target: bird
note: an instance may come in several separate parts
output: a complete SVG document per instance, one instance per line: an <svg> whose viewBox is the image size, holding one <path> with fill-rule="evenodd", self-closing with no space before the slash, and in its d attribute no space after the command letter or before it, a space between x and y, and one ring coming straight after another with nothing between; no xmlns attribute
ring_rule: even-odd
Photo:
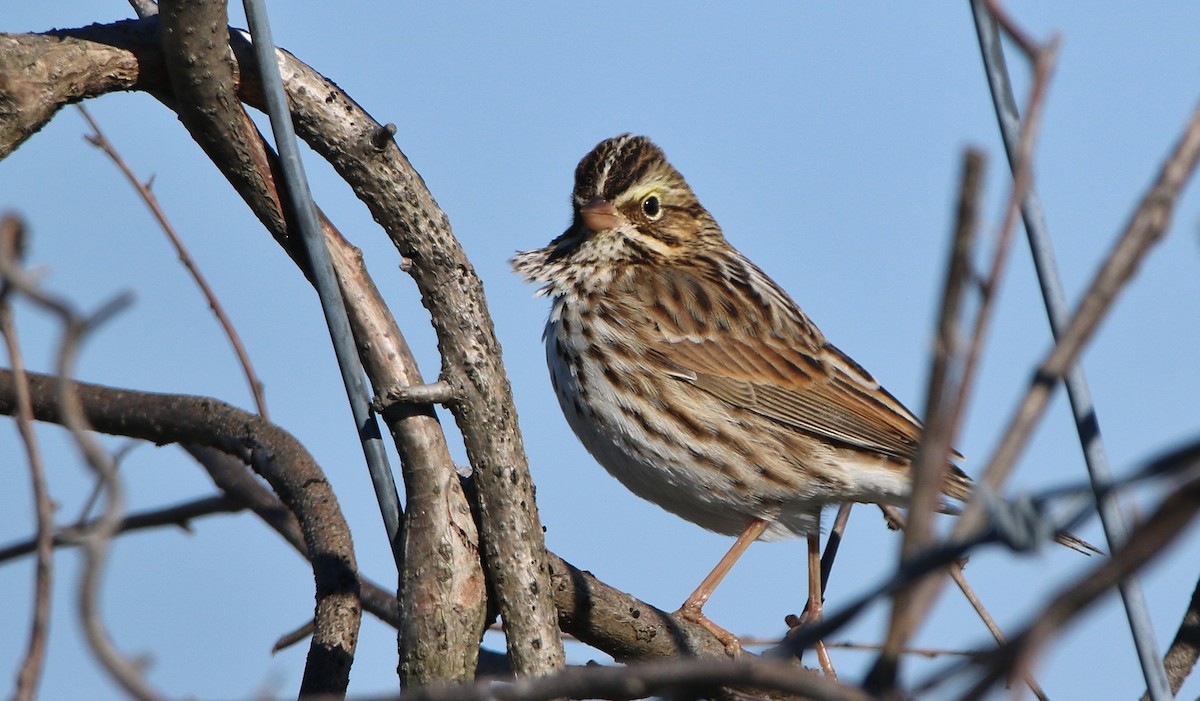
<svg viewBox="0 0 1200 701"><path fill-rule="evenodd" d="M708 619L701 609L721 580L752 542L807 537L809 570L809 615L820 616L819 533L822 508L850 501L905 506L911 490L911 472L923 429L919 419L848 355L832 344L783 288L731 244L680 173L648 137L624 134L602 141L578 163L574 176L571 225L545 247L516 254L510 262L515 272L534 284L552 303L543 335L551 383L568 424L596 461L633 493L707 530L738 537L733 546L679 609L678 614L707 628L732 651L738 638ZM965 502L973 492L969 476L950 463L942 488L943 496Z"/></svg>

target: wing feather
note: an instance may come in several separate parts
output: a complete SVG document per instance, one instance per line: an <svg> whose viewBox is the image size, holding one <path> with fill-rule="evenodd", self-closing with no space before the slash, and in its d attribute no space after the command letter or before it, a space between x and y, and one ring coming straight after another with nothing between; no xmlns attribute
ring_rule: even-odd
<svg viewBox="0 0 1200 701"><path fill-rule="evenodd" d="M830 344L787 294L744 257L689 269L678 267L668 272L669 280L659 278L650 286L669 284L675 289L723 288L717 298L723 300L706 314L689 313L696 310L676 309L672 314L654 314L655 333L644 341L664 373L689 384L731 406L744 409L794 429L840 445L906 461L914 458L921 432L921 422L854 361ZM662 299L661 293L650 298Z"/></svg>

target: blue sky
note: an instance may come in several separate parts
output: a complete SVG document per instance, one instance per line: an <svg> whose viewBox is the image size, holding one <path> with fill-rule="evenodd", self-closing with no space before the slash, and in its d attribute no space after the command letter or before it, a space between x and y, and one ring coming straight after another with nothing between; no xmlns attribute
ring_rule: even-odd
<svg viewBox="0 0 1200 701"><path fill-rule="evenodd" d="M573 166L600 139L628 131L648 134L663 147L735 244L782 284L831 338L909 405L919 408L962 148L973 143L988 151L986 234L993 232L1005 191L1005 167L966 3L863 3L524 5L347 3L321 13L316 5L273 3L275 40L339 84L379 121L398 125L397 141L426 180L484 281L516 397L550 549L608 582L667 610L676 608L727 548L730 539L702 531L627 493L585 454L562 419L547 379L540 339L547 304L507 269L512 252L541 246L567 226ZM84 140L83 119L70 108L0 165L0 208L18 210L32 229L31 263L45 270L45 285L88 310L129 289L136 303L88 341L78 374L84 380L148 390L205 394L253 408L232 353L157 227L110 163ZM328 472L353 530L362 571L386 585L395 576L314 293L167 110L146 95L109 95L88 105L116 145L154 190L235 320L264 381L273 418L305 443ZM1064 37L1039 144L1036 176L1069 298L1077 299L1200 96L1195 3L1169 2L1141 11L1133 7L1019 2L1010 11L1037 38ZM304 661L303 646L270 657L272 642L311 616L311 577L304 563L252 516L205 518L189 534L169 529L120 539L103 593L106 617L121 651L149 656L148 679L169 694L216 698L295 693ZM1168 236L1149 258L1084 357L1113 466L1126 473L1141 459L1196 435L1199 402L1200 286L1200 199L1191 187ZM969 472L980 470L1049 336L1023 239L1004 284L978 387L959 445ZM1037 673L1052 698L1132 698L1144 688L1118 601L1113 595L1053 646ZM705 610L737 633L770 636L803 604L803 544L791 542L754 545ZM315 157L306 161L318 203L364 254L430 379L439 367L431 328L394 251L351 192ZM1014 630L1053 591L1094 563L1063 548L1020 560L993 551L974 556L966 574L1005 629ZM84 648L72 605L79 553L58 552L52 634L42 698L119 698ZM166 505L213 491L202 473L175 449L140 446L121 463L132 509ZM833 610L888 573L899 543L870 507L856 509L826 602ZM1085 475L1064 401L1058 398L1014 478L1014 492L1073 482ZM1161 647L1168 645L1200 572L1195 528L1146 574L1145 585ZM28 478L13 428L0 429L0 543L24 537L32 530ZM27 32L130 17L124 4L63 0L7 7L0 29ZM32 563L1 566L0 669L15 674L28 624ZM90 489L88 474L57 428L40 430L60 522L74 519ZM352 677L352 693L386 692L395 688L394 632L367 617ZM951 648L985 645L989 636L952 591L916 643ZM49 320L22 304L17 317L28 364L47 371L59 332ZM878 609L836 640L877 641L884 613ZM860 652L833 652L839 672L853 680L872 657ZM1146 513L1163 492L1140 491L1132 510ZM911 679L945 663L913 661ZM604 658L573 644L571 661ZM1008 58L1023 95L1023 63ZM1102 542L1094 521L1080 535ZM1194 679L1181 697L1200 694Z"/></svg>

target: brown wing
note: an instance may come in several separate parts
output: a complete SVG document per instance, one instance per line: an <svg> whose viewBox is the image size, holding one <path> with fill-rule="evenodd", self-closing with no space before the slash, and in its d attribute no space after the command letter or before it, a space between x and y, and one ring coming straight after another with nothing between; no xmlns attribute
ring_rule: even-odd
<svg viewBox="0 0 1200 701"><path fill-rule="evenodd" d="M629 280L637 289L632 296L654 302L645 311L655 330L644 341L668 374L728 403L830 442L906 461L913 459L921 431L920 422L861 367L829 343L786 293L759 269L735 251L728 249L732 256L692 259L691 265L681 265Z"/></svg>
<svg viewBox="0 0 1200 701"><path fill-rule="evenodd" d="M666 341L657 348L670 374L730 404L768 418L792 428L838 444L908 461L914 458L921 427L913 415L848 358L833 347L826 345L814 353L786 346L784 339L773 336L749 338L727 336L716 339Z"/></svg>

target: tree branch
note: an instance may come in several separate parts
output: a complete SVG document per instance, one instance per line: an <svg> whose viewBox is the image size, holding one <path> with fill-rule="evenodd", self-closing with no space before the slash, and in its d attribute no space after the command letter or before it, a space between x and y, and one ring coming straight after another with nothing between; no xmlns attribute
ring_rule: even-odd
<svg viewBox="0 0 1200 701"><path fill-rule="evenodd" d="M448 220L399 148L389 141L381 151L374 136L383 128L331 82L283 51L281 66L299 136L332 164L387 232L403 257L412 261L409 271L417 283L437 333L442 357L442 377L453 389L454 399L448 403L462 434L478 487L484 558L509 635L509 649L517 674L542 674L562 666L564 659L551 604L544 541L511 392L480 280L452 233ZM235 38L234 49L242 63L254 60L243 42ZM254 105L253 88L248 85L244 97Z"/></svg>
<svg viewBox="0 0 1200 701"><path fill-rule="evenodd" d="M87 383L73 383L86 420L97 431L140 438L160 444L182 442L205 445L233 455L253 466L274 488L282 500L296 516L312 559L316 590L316 630L309 650L307 675L312 674L325 681L329 693L344 693L361 615L356 564L350 534L333 493L318 466L304 448L284 430L256 416L214 399L113 389ZM29 374L34 416L41 421L61 423L64 417L54 389L57 377ZM13 414L14 379L12 372L0 369L0 413Z"/></svg>

